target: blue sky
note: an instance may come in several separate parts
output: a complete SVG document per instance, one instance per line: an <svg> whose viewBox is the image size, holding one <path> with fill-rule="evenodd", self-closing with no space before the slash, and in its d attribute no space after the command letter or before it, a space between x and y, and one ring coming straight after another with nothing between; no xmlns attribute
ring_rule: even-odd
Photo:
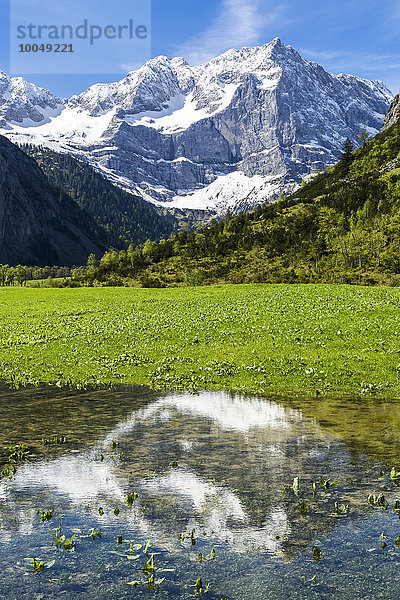
<svg viewBox="0 0 400 600"><path fill-rule="evenodd" d="M199 63L232 47L263 44L278 36L284 43L293 45L305 59L317 61L327 70L335 73L344 72L372 79L382 79L394 93L400 91L400 0L283 0L279 1L261 0L188 0L182 1L152 0L152 55L183 56L192 64ZM119 62L112 73L101 75L28 75L27 79L48 88L61 97L70 96L99 81L111 81L121 78L130 66L136 66L134 57L126 56L125 68ZM9 72L9 33L8 0L0 0L0 69ZM128 15L132 0L117 0L119 9L125 7ZM66 0L53 0L53 4L65 4ZM41 0L30 0L40 6Z"/></svg>

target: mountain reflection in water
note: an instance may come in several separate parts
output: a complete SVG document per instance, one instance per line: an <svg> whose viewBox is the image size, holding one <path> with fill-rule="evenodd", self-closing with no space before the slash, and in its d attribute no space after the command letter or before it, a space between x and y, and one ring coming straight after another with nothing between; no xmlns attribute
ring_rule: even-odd
<svg viewBox="0 0 400 600"><path fill-rule="evenodd" d="M79 423L80 443L48 449L48 454L31 462L20 464L11 482L6 478L0 479L0 541L4 544L35 530L39 524L37 511L51 507L56 515L78 514L85 522L128 537L154 540L160 550L178 555L187 551L177 540L177 533L193 531L235 555L266 554L277 560L294 561L314 539L330 535L344 520L333 512L334 501L349 504L352 509L344 516L347 524L371 517L371 508L366 501L373 479L376 490L377 473L382 465L373 454L362 451L360 443L356 452L337 431L320 425L311 401L298 409L272 400L215 392L203 392L198 395L178 393L148 396L129 411L129 404L124 404L125 415L122 419L110 397L111 418L107 413L107 402L103 402L97 418L100 424L102 418L114 420L113 426L99 429L97 440L92 423L86 440L83 434L85 424ZM300 491L310 505L314 502L311 518L301 515L298 506L300 502L292 488L294 477L300 477ZM339 480L341 484L328 490L319 486L320 477ZM55 432L61 423L52 422L52 415L46 412L48 431ZM127 506L127 495L133 491L139 494L132 507ZM312 481L318 484L317 499L312 499ZM91 410L96 411L96 391L91 396ZM393 489L390 499L394 501L400 495ZM84 402L81 407L84 417L89 409ZM119 506L118 520L113 512ZM99 515L98 508L103 507L104 515ZM24 418L22 411L17 418Z"/></svg>

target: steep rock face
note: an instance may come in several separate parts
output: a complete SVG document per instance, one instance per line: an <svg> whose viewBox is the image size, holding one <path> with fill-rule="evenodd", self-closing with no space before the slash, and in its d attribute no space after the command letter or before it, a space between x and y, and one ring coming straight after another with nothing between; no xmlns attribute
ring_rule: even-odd
<svg viewBox="0 0 400 600"><path fill-rule="evenodd" d="M84 234L75 223L84 224L88 219L77 206L67 198L60 202L54 190L50 187L36 162L5 138L0 135L0 263L13 265L18 264L38 265L53 264L64 265L83 264L91 252L101 254L99 247Z"/></svg>
<svg viewBox="0 0 400 600"><path fill-rule="evenodd" d="M32 128L14 126L8 134L10 138L59 147L86 159L119 184L140 194L148 201L167 208L207 210L220 214L228 210L246 209L296 188L308 172L324 168L337 160L346 137L355 142L362 127L373 135L380 130L393 96L382 83L368 81L349 75L331 75L317 64L304 60L295 49L276 39L264 46L230 51L198 67L190 67L183 58L158 57L117 83L95 85L78 96L72 97L61 114L48 125Z"/></svg>
<svg viewBox="0 0 400 600"><path fill-rule="evenodd" d="M172 68L172 62L164 58L157 59L157 65L145 66L140 78L148 78L146 104L142 95L141 113L118 108L100 139L90 147L99 164L140 185L150 198L178 207L209 208L224 212L227 207L226 202L218 206L209 186L218 180L236 196L229 206L235 210L236 205L247 208L280 192L292 190L309 171L324 168L338 159L341 147L347 136L355 142L360 129L365 128L372 134L378 132L391 99L390 93L379 82L369 82L347 75L333 76L325 72L319 65L303 60L295 50L276 40L264 47L233 50L199 67L192 69L193 77L188 77L188 64L180 62ZM166 101L155 110L151 83L155 69L159 72ZM90 89L81 96L83 107L89 98L94 111L96 90ZM244 174L241 197L237 196L236 171ZM184 73L185 91L181 88L176 72L180 68ZM257 177L263 177L263 185L258 182Z"/></svg>
<svg viewBox="0 0 400 600"><path fill-rule="evenodd" d="M394 99L392 104L384 120L383 129L387 129L395 123L400 120L400 93Z"/></svg>

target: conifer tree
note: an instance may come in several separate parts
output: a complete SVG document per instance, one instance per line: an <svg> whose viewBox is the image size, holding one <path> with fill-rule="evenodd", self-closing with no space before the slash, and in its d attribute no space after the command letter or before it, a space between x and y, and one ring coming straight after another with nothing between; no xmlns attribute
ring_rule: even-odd
<svg viewBox="0 0 400 600"><path fill-rule="evenodd" d="M347 175L350 169L350 167L353 161L353 152L354 148L353 144L349 138L347 137L346 141L342 147L341 162L343 169L344 174Z"/></svg>

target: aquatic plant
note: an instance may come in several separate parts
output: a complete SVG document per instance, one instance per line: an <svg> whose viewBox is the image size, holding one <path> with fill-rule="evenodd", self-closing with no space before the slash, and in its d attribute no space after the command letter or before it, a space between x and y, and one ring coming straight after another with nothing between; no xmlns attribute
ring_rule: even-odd
<svg viewBox="0 0 400 600"><path fill-rule="evenodd" d="M49 529L53 537L52 542L52 546L56 546L56 549L61 548L68 552L71 550L74 551L76 546L75 542L76 532L68 539L64 533L63 535L62 528L63 516L61 516L60 522L58 527L54 529Z"/></svg>
<svg viewBox="0 0 400 600"><path fill-rule="evenodd" d="M59 437L51 438L45 439L47 438L42 438L42 441L41 439L43 445L53 445L66 444L67 442L68 441L66 436L61 436Z"/></svg>
<svg viewBox="0 0 400 600"><path fill-rule="evenodd" d="M394 466L391 471L390 476L391 480L397 485L400 485L400 472L397 472L397 471Z"/></svg>
<svg viewBox="0 0 400 600"><path fill-rule="evenodd" d="M304 500L302 502L298 502L300 503L296 506L295 506L293 510L298 510L300 513L302 517L306 517L308 512L308 507Z"/></svg>
<svg viewBox="0 0 400 600"><path fill-rule="evenodd" d="M135 492L133 492L127 495L127 503L129 507L132 507L134 501L137 500L138 496L139 495Z"/></svg>
<svg viewBox="0 0 400 600"><path fill-rule="evenodd" d="M200 596L203 590L203 583L201 577L197 578L195 585L196 593Z"/></svg>
<svg viewBox="0 0 400 600"><path fill-rule="evenodd" d="M4 477L8 477L10 481L11 481L16 472L16 468L14 464L12 468L6 467L4 467L1 471L1 476Z"/></svg>
<svg viewBox="0 0 400 600"><path fill-rule="evenodd" d="M321 561L322 557L322 553L320 547L316 546L315 545L312 549L312 554L315 562L317 563Z"/></svg>
<svg viewBox="0 0 400 600"><path fill-rule="evenodd" d="M21 444L14 445L9 447L9 451L10 453L8 458L9 462L20 463L29 461L29 451L22 442Z"/></svg>
<svg viewBox="0 0 400 600"><path fill-rule="evenodd" d="M40 514L41 522L50 521L53 516L53 511L51 510L46 510L48 511L44 511Z"/></svg>
<svg viewBox="0 0 400 600"><path fill-rule="evenodd" d="M386 496L382 493L381 493L377 495L375 494L370 494L368 497L368 503L374 506L381 508L382 510L386 510L388 508L389 504L385 497Z"/></svg>
<svg viewBox="0 0 400 600"><path fill-rule="evenodd" d="M33 558L32 557L33 567L33 573L36 573L43 572L45 567L44 561L41 561L37 559Z"/></svg>

